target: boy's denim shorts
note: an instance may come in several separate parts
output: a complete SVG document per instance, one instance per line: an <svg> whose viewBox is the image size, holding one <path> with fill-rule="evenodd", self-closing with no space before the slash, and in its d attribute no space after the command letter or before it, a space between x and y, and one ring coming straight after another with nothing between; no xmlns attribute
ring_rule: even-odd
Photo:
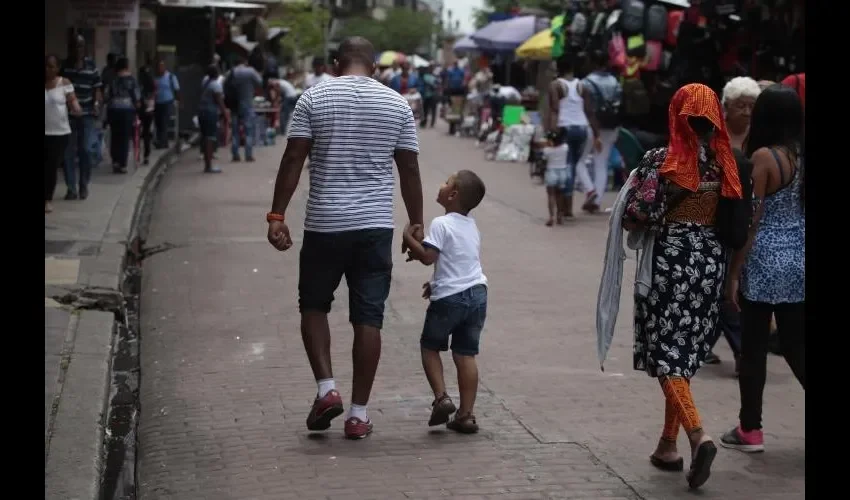
<svg viewBox="0 0 850 500"><path fill-rule="evenodd" d="M487 287L483 285L476 285L466 290L431 302L427 310L420 343L422 348L435 351L446 351L449 347L449 338L451 335L451 349L454 354L469 356L474 356L478 354L480 337L486 317L487 305Z"/></svg>

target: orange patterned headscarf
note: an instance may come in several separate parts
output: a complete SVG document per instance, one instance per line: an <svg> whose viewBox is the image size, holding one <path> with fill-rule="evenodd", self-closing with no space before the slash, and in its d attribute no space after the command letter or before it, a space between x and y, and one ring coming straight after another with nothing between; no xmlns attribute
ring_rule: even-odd
<svg viewBox="0 0 850 500"><path fill-rule="evenodd" d="M679 89L672 98L669 111L670 138L666 158L659 172L664 177L685 189L695 192L698 188L701 176L698 168L699 140L688 122L689 117L702 117L711 121L716 128L710 144L716 155L715 161L721 172L721 195L727 198L742 198L742 189L736 162L734 157L717 95L707 86L700 84L688 84Z"/></svg>

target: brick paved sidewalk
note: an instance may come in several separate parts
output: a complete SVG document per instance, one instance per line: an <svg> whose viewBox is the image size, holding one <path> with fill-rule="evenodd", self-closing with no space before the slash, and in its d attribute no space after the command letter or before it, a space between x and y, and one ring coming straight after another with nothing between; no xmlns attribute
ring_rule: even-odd
<svg viewBox="0 0 850 500"><path fill-rule="evenodd" d="M326 433L308 434L304 422L315 388L299 334L296 302L297 252L277 253L266 243L264 220L282 147L258 149L256 165L227 165L222 176L205 177L188 161L167 174L156 205L149 244L173 243L177 247L149 258L143 267L142 370L139 473L140 499L437 498L681 498L688 494L683 474L659 474L647 462L662 426L663 398L654 380L631 370L630 300L625 297L611 358L602 374L595 360L594 308L606 232L605 217L582 217L569 227L544 228L545 199L542 189L528 180L527 165L490 163L468 142L430 130L422 132L422 165L427 217L437 216L436 189L454 169L473 168L487 182L488 196L475 213L482 231L484 267L491 284L489 315L482 341L481 369L482 389L476 410L483 433L463 437L427 427L431 398L418 360L418 338L426 303L418 296L430 270L397 257L387 315L382 359L369 408L376 432L363 442L344 441L341 419ZM712 498L803 498L804 484L803 396L786 367L773 357L765 397L768 453L755 457L721 451L714 474L701 496ZM737 415L737 388L728 363L703 370L694 387L707 429L718 438ZM350 329L347 323L347 291L341 286L331 318L335 375L345 400L350 393ZM287 219L299 244L306 192L300 189ZM729 360L728 349L721 345L717 353ZM396 221L405 221L400 200ZM455 374L447 359L447 380Z"/></svg>
<svg viewBox="0 0 850 500"><path fill-rule="evenodd" d="M123 300L120 290L126 244L138 198L148 180L158 169L166 151L154 151L149 166L129 169L128 174L114 175L106 159L92 173L89 198L85 200L64 201L65 187L61 172L55 193L54 212L45 215L45 493L48 499L95 499L98 494L102 467L104 411L107 401L114 321L114 313L109 309L119 307ZM88 299L100 301L100 305L82 310L77 308ZM75 297L67 304L60 304L53 297Z"/></svg>

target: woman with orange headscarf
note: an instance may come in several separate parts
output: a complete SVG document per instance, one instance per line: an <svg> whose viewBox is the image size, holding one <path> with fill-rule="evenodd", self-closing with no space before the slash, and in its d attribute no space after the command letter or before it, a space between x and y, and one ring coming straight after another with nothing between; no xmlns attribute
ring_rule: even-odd
<svg viewBox="0 0 850 500"><path fill-rule="evenodd" d="M687 477L690 488L697 488L707 481L717 449L713 441L704 430L691 393L690 380L703 364L718 336L719 307L726 270L726 249L718 237L716 212L719 198L742 199L743 192L719 100L708 86L692 83L679 89L671 101L669 112L670 141L667 147L654 149L646 153L629 183L622 226L633 233L643 232L653 236L649 289L644 298L636 294L635 319L634 368L658 379L666 399L665 422L661 438L654 453L650 457L652 464L662 470L682 471L684 462L677 452L677 439L680 426L684 428L690 443L692 459Z"/></svg>

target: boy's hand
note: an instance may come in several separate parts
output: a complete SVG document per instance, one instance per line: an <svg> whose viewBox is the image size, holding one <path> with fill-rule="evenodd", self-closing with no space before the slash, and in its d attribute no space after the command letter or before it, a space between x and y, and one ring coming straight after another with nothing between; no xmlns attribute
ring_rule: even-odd
<svg viewBox="0 0 850 500"><path fill-rule="evenodd" d="M429 282L427 282L422 285L423 291L422 298L428 300L426 299L430 299L431 293L431 287Z"/></svg>
<svg viewBox="0 0 850 500"><path fill-rule="evenodd" d="M403 231L402 245L401 250L403 254L408 252L409 249L404 237L411 237L417 241L420 242L424 240L424 226L421 224L410 224L408 223L405 227ZM413 259L408 258L408 262Z"/></svg>

